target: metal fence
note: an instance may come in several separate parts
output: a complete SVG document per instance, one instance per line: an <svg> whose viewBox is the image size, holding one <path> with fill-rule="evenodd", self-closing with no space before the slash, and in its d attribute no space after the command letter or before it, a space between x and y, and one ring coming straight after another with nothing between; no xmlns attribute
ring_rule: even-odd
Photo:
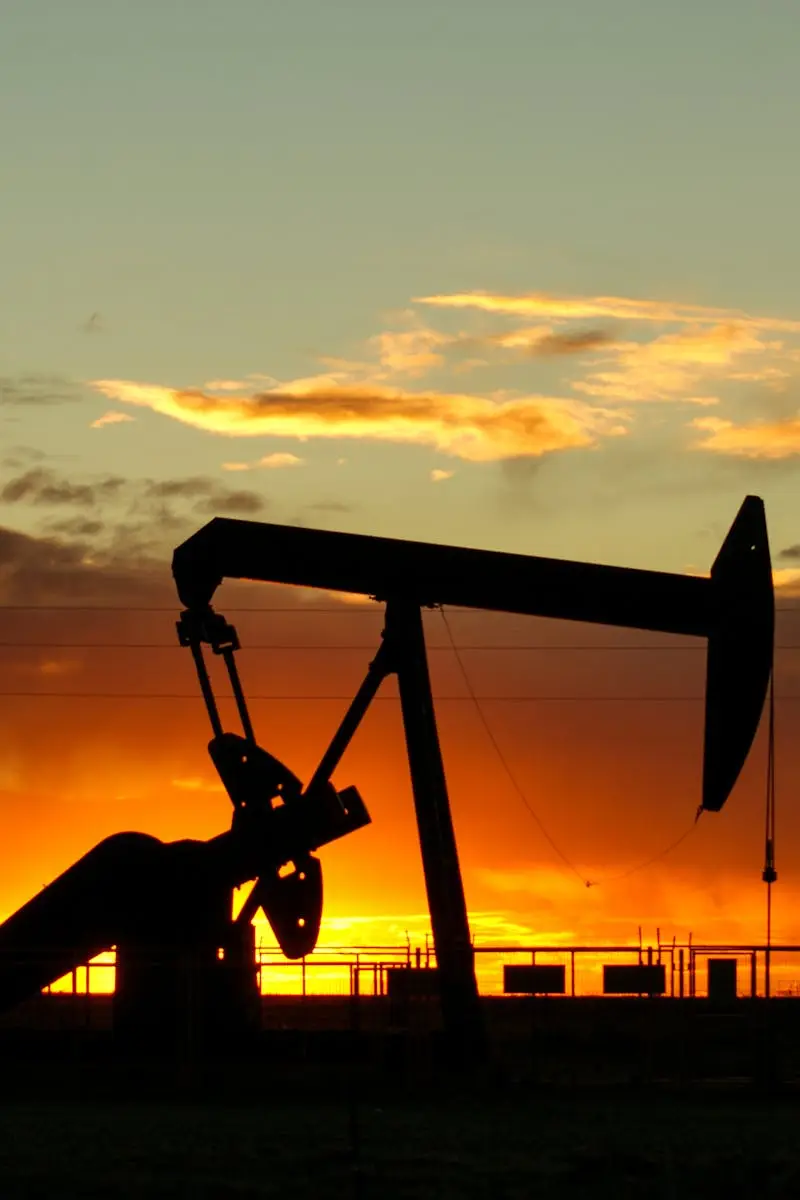
<svg viewBox="0 0 800 1200"><path fill-rule="evenodd" d="M730 959L736 963L736 994L741 997L800 996L800 945L742 945L660 942L650 945L508 946L474 945L476 974L482 995L503 995L503 967L518 964L556 964L564 966L565 994L570 997L603 995L603 966L621 963L664 966L665 995L675 998L698 998L708 995L708 960ZM429 942L423 947L402 946L320 947L311 955L298 961L286 961L277 949L258 947L257 958L259 988L262 996L387 996L389 971L398 967L417 968L436 967L435 954ZM77 967L46 990L50 994L110 994L114 990L115 954L111 951Z"/></svg>

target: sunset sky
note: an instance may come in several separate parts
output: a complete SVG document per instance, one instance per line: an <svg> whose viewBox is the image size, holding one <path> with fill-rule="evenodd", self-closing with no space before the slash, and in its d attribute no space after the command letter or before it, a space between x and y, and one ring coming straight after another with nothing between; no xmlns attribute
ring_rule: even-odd
<svg viewBox="0 0 800 1200"><path fill-rule="evenodd" d="M800 939L800 820L795 811L800 762L792 727L800 712L800 387L800 166L792 144L800 102L796 5L789 0L562 1L558 3L341 0L102 3L98 0L8 0L0 46L0 605L0 853L0 915L10 912L104 835L130 828L168 838L213 836L231 815L206 753L209 728L190 662L174 642L178 603L170 577L171 550L214 514L679 572L706 573L745 494L765 498L777 589L778 937ZM637 933L758 941L763 937L764 729L726 810L706 817L672 855L629 875L691 827L700 792L704 654L698 641L457 611L447 617L491 736L472 703L440 613L426 615L439 720L473 928L479 942L626 940ZM216 598L242 635L241 672L264 746L307 779L378 644L378 606L259 585L225 586ZM398 707L388 684L336 777L361 789L374 824L326 852L326 941L401 940L428 928Z"/></svg>

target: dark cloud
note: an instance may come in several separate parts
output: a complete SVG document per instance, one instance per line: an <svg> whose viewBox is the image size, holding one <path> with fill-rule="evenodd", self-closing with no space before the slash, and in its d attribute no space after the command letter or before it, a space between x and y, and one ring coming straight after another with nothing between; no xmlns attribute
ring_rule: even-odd
<svg viewBox="0 0 800 1200"><path fill-rule="evenodd" d="M58 404L77 401L81 395L80 387L75 381L63 376L43 374L28 374L12 377L0 377L0 406L30 406Z"/></svg>
<svg viewBox="0 0 800 1200"><path fill-rule="evenodd" d="M267 500L260 493L246 489L232 489L219 484L215 480L202 476L194 476L182 479L155 481L146 481L141 490L145 498L159 501L180 500L194 500L193 511L210 515L255 515L267 509Z"/></svg>
<svg viewBox="0 0 800 1200"><path fill-rule="evenodd" d="M520 456L501 460L495 477L497 482L496 501L506 519L520 518L529 519L533 515L541 516L552 512L552 503L549 499L545 482L548 477L548 461Z"/></svg>
<svg viewBox="0 0 800 1200"><path fill-rule="evenodd" d="M509 342L509 335L503 332L480 335L461 335L453 339L449 346L449 350L462 354L466 353L473 354L489 349L508 349L527 358L538 358L561 357L585 352L614 342L619 337L608 330L597 328L565 333L552 333L540 338L536 329L527 345L515 341Z"/></svg>
<svg viewBox="0 0 800 1200"><path fill-rule="evenodd" d="M530 353L532 357L548 357L565 356L578 353L608 344L614 339L609 331L595 329L562 334L552 334L531 346Z"/></svg>
<svg viewBox="0 0 800 1200"><path fill-rule="evenodd" d="M57 521L48 526L48 530L55 533L77 538L90 538L95 537L103 531L105 525L100 521L82 517L76 517Z"/></svg>
<svg viewBox="0 0 800 1200"><path fill-rule="evenodd" d="M6 456L0 462L0 467L7 470L24 470L30 467L32 463L40 461L46 457L43 452L33 447L21 445L10 448Z"/></svg>
<svg viewBox="0 0 800 1200"><path fill-rule="evenodd" d="M778 556L781 560L790 561L800 561L800 543L785 548L778 552Z"/></svg>
<svg viewBox="0 0 800 1200"><path fill-rule="evenodd" d="M0 596L3 604L38 605L55 602L85 602L91 600L121 604L136 603L145 592L150 593L158 576L162 576L166 585L169 581L168 572L153 561L130 559L126 561L114 553L98 557L92 555L86 542L78 540L66 541L56 537L38 537L0 526Z"/></svg>
<svg viewBox="0 0 800 1200"><path fill-rule="evenodd" d="M8 505L23 502L38 506L78 505L84 507L93 507L119 495L126 486L126 480L117 476L107 476L91 483L73 483L61 477L50 468L34 467L8 482L0 492L0 500Z"/></svg>
<svg viewBox="0 0 800 1200"><path fill-rule="evenodd" d="M147 480L140 482L110 475L87 481L73 482L47 467L31 467L11 480L0 491L0 501L10 505L23 503L39 507L77 506L89 509L102 507L105 511L110 501L125 502L143 517L154 516L153 503L160 504L157 515L159 521L169 520L171 514L164 506L166 502L186 500L194 501L193 512L254 515L265 510L267 503L264 497L254 491L228 488L207 477L196 476L170 480ZM63 523L49 527L59 532L73 532ZM92 532L83 525L82 535Z"/></svg>
<svg viewBox="0 0 800 1200"><path fill-rule="evenodd" d="M195 507L197 512L206 512L213 515L253 515L263 512L267 506L266 500L256 492L249 490L229 490L220 488Z"/></svg>
<svg viewBox="0 0 800 1200"><path fill-rule="evenodd" d="M320 501L309 504L306 508L310 511L339 514L345 514L353 512L355 506L338 501Z"/></svg>
<svg viewBox="0 0 800 1200"><path fill-rule="evenodd" d="M181 479L154 481L147 481L143 486L143 493L146 498L161 501L187 499L195 500L194 511L222 515L246 514L251 515L265 511L268 502L262 495L252 490L228 488L207 477L194 476Z"/></svg>
<svg viewBox="0 0 800 1200"><path fill-rule="evenodd" d="M155 499L166 499L207 497L212 490L217 486L205 476L194 476L181 479L147 481L143 487L147 495Z"/></svg>

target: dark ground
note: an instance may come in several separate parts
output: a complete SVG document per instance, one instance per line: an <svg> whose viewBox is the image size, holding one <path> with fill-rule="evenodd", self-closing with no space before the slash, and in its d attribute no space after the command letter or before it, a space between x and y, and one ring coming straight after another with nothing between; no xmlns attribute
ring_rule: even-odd
<svg viewBox="0 0 800 1200"><path fill-rule="evenodd" d="M27 1025L0 1023L0 1200L141 1197L216 1200L257 1197L445 1198L631 1198L800 1197L800 1004L788 1001L713 1007L703 1002L542 1002L488 1006L493 1043L491 1068L479 1075L453 1074L419 1012L411 1015L417 1032L341 1028L353 1017L347 1006L303 1005L272 1012L270 1029L230 1052L206 1055L186 1043L162 1051L115 1046L102 1005L89 1008L78 998L34 1009Z"/></svg>
<svg viewBox="0 0 800 1200"><path fill-rule="evenodd" d="M787 1197L800 1195L800 1103L763 1101L740 1095L673 1096L612 1093L501 1097L465 1092L389 1099L374 1096L352 1107L345 1102L287 1101L268 1094L263 1104L236 1107L234 1096L219 1104L72 1104L66 1095L0 1108L0 1194L5 1198L184 1197L221 1200L259 1196L392 1198L413 1197L573 1198L679 1197L683 1200L721 1196Z"/></svg>

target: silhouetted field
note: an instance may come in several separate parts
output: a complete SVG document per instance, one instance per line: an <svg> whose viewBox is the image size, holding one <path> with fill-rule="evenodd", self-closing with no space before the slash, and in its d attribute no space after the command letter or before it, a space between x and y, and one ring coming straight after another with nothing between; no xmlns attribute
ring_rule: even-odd
<svg viewBox="0 0 800 1200"><path fill-rule="evenodd" d="M614 1001L500 1002L487 1007L493 1037L491 1066L479 1073L449 1066L440 1039L417 1012L415 1032L342 1029L352 1010L321 1004L290 1006L273 1014L272 1029L238 1045L204 1051L189 1040L162 1049L119 1043L81 998L47 1007L51 1020L0 1030L0 1200L92 1197L353 1197L362 1200L422 1197L575 1198L678 1197L800 1197L800 1006L796 1001L740 1002L722 1007L693 1002Z"/></svg>
<svg viewBox="0 0 800 1200"><path fill-rule="evenodd" d="M586 997L573 999L492 998L484 1000L493 1063L509 1077L538 1085L673 1083L739 1079L793 1083L800 1080L800 999L740 1000L725 1004L688 1000ZM292 998L265 1004L264 1029L240 1053L260 1071L317 1063L340 1067L354 1062L369 1073L417 1080L436 1071L441 1063L441 1034L436 1003L393 1007L386 1001L363 1001L357 1006L343 997ZM43 997L0 1019L0 1057L6 1068L0 1075L0 1099L9 1094L8 1081L25 1079L53 1060L82 1062L80 1075L115 1056L110 997ZM191 1043L188 1029L185 1043L169 1047L171 1062L203 1058L202 1047Z"/></svg>
<svg viewBox="0 0 800 1200"><path fill-rule="evenodd" d="M7 1200L61 1197L188 1197L219 1200L263 1196L298 1197L425 1198L429 1197L572 1198L680 1197L684 1200L722 1195L795 1196L800 1194L800 1147L797 1136L800 1105L785 1101L769 1104L741 1096L680 1097L610 1093L541 1096L438 1093L399 1101L374 1096L357 1104L291 1097L284 1104L265 1078L263 1104L237 1106L233 1096L214 1105L74 1105L62 1094L38 1103L3 1107L0 1123L0 1194Z"/></svg>

